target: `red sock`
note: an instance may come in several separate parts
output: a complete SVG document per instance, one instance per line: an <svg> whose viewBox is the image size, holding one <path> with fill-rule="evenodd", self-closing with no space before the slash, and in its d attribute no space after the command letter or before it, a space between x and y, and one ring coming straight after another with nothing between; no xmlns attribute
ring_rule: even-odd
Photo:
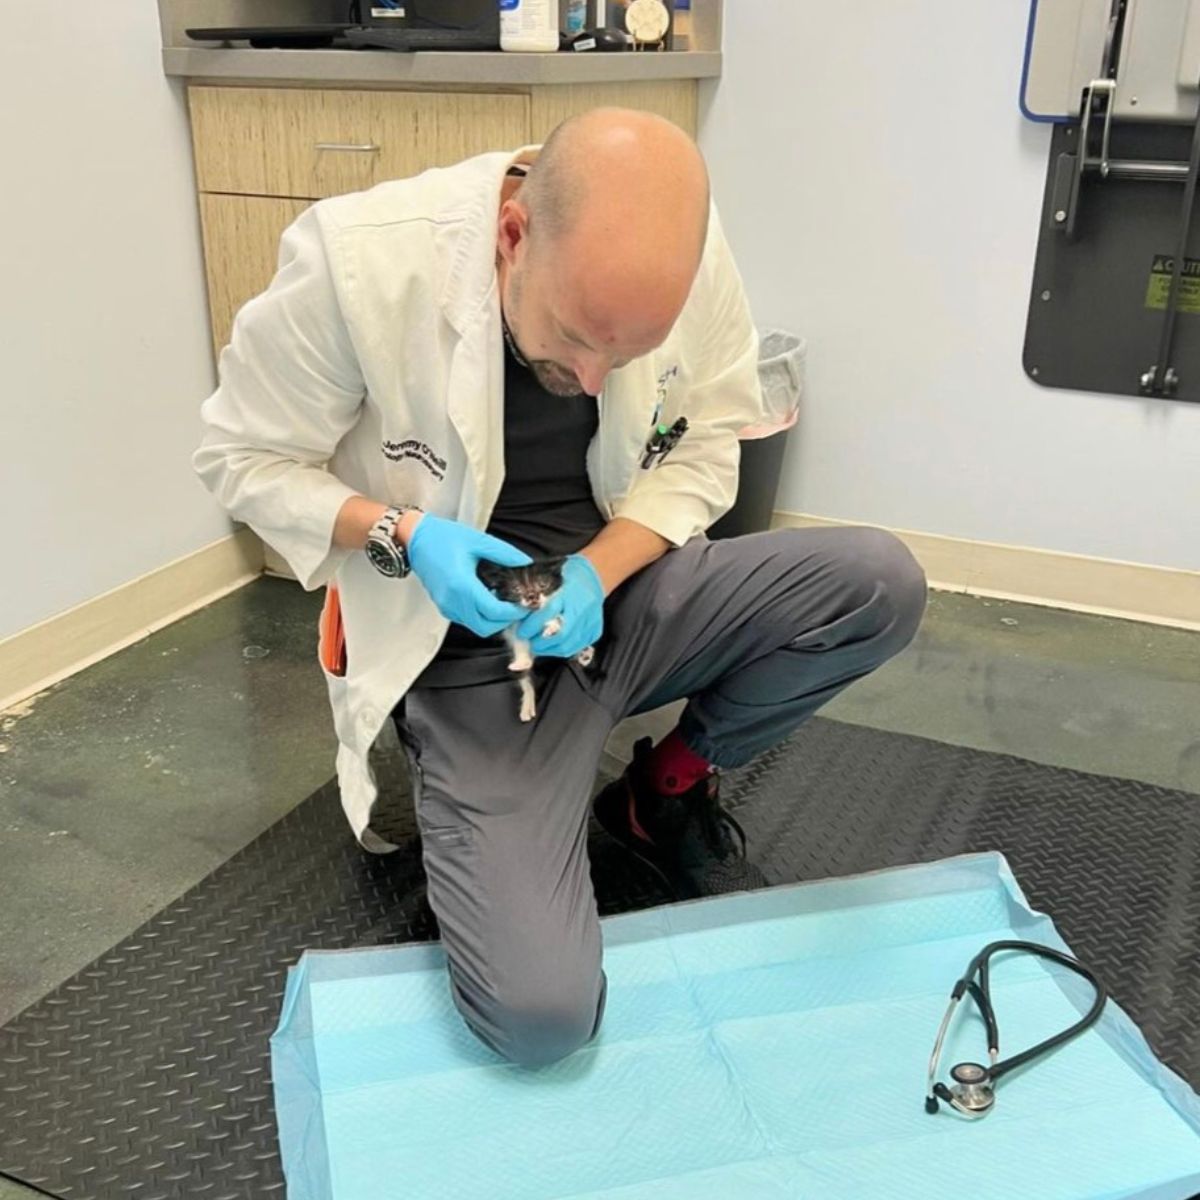
<svg viewBox="0 0 1200 1200"><path fill-rule="evenodd" d="M678 795L688 790L712 771L711 764L693 751L685 744L677 728L662 740L652 751L648 760L648 767L651 783L658 792L669 795Z"/></svg>

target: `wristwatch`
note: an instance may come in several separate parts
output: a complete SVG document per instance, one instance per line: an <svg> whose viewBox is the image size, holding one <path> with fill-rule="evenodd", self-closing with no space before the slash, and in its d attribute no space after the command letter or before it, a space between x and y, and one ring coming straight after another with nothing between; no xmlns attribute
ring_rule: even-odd
<svg viewBox="0 0 1200 1200"><path fill-rule="evenodd" d="M370 562L383 575L390 578L404 578L411 572L411 565L406 549L396 536L396 526L403 515L409 511L422 511L418 505L408 504L388 507L368 532L365 551Z"/></svg>

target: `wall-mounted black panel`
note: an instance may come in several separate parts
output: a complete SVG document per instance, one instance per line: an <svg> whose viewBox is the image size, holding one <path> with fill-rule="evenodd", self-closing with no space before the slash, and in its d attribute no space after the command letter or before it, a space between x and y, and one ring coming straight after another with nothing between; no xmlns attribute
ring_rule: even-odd
<svg viewBox="0 0 1200 1200"><path fill-rule="evenodd" d="M1043 386L1130 395L1142 394L1141 379L1157 360L1172 267L1180 233L1184 193L1183 170L1191 152L1192 126L1113 124L1109 159L1123 164L1136 161L1179 163L1178 173L1168 181L1102 177L1092 169L1079 181L1073 235L1067 235L1065 214L1079 137L1078 125L1057 125L1052 137L1023 358L1027 375ZM1193 222L1179 294L1179 308L1170 363L1179 379L1171 400L1200 401L1200 222ZM1097 153L1097 134L1093 124L1092 153Z"/></svg>

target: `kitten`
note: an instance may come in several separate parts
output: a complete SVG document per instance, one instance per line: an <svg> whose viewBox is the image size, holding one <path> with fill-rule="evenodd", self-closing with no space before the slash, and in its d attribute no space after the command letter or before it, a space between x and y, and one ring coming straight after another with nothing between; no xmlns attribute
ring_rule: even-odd
<svg viewBox="0 0 1200 1200"><path fill-rule="evenodd" d="M481 581L502 600L520 605L532 611L542 608L550 597L562 586L562 569L566 558L560 557L536 560L529 566L510 568L484 561L478 562L477 573ZM515 624L502 631L512 653L509 670L516 673L521 699L519 717L523 723L536 718L536 700L531 674L534 659L528 642L517 636ZM594 660L594 647L587 647L576 656L576 661L586 668ZM546 625L546 632L551 635L561 629L561 620L555 618Z"/></svg>

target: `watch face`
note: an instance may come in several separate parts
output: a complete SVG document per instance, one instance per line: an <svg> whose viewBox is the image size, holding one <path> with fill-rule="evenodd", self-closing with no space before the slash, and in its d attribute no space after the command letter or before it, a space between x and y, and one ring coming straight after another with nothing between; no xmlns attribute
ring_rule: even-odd
<svg viewBox="0 0 1200 1200"><path fill-rule="evenodd" d="M367 541L365 549L367 556L375 567L386 576L393 577L399 576L401 572L401 563L399 555L395 548L382 541L371 538Z"/></svg>
<svg viewBox="0 0 1200 1200"><path fill-rule="evenodd" d="M640 42L656 42L662 39L667 32L670 21L669 11L660 0L633 0L626 11L626 26L632 36Z"/></svg>

